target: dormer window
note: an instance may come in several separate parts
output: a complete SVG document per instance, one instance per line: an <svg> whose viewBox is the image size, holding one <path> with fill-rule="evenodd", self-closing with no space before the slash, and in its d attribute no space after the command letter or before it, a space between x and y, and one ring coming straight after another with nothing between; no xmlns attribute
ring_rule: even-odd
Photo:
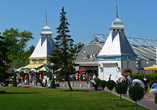
<svg viewBox="0 0 157 110"><path fill-rule="evenodd" d="M120 30L123 32L123 29Z"/></svg>
<svg viewBox="0 0 157 110"><path fill-rule="evenodd" d="M117 29L117 32L119 32L119 29Z"/></svg>
<svg viewBox="0 0 157 110"><path fill-rule="evenodd" d="M117 29L113 29L114 33L116 30Z"/></svg>

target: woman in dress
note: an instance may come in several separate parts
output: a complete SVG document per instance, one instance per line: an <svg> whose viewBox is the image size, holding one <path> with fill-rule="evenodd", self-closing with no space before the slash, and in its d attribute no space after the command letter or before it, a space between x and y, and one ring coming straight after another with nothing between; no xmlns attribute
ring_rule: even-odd
<svg viewBox="0 0 157 110"><path fill-rule="evenodd" d="M143 77L143 82L145 86L144 87L145 97L147 97L148 83L149 85L148 77L147 79L146 74L144 74Z"/></svg>

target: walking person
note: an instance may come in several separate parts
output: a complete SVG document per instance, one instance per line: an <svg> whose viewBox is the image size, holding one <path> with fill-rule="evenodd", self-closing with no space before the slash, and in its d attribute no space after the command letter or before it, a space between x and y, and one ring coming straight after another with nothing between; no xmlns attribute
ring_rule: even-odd
<svg viewBox="0 0 157 110"><path fill-rule="evenodd" d="M76 73L75 78L76 76L76 81L78 81L78 73Z"/></svg>
<svg viewBox="0 0 157 110"><path fill-rule="evenodd" d="M157 89L157 82L156 80L154 84L153 82L153 86L152 84L151 88L156 89ZM154 92L154 96L156 96L157 92Z"/></svg>
<svg viewBox="0 0 157 110"><path fill-rule="evenodd" d="M127 78L128 80L128 84L129 90L131 86L132 88L132 82L134 78L133 77L131 72Z"/></svg>
<svg viewBox="0 0 157 110"><path fill-rule="evenodd" d="M122 82L126 84L128 87L128 79L126 73L122 79ZM125 93L124 96L127 96Z"/></svg>
<svg viewBox="0 0 157 110"><path fill-rule="evenodd" d="M147 79L146 74L143 75L143 79L144 87L145 97L147 97L147 93L149 82L148 77Z"/></svg>
<svg viewBox="0 0 157 110"><path fill-rule="evenodd" d="M28 83L27 82L27 76L26 74L24 78L25 80L24 84Z"/></svg>
<svg viewBox="0 0 157 110"><path fill-rule="evenodd" d="M111 79L111 73L108 80L110 81Z"/></svg>

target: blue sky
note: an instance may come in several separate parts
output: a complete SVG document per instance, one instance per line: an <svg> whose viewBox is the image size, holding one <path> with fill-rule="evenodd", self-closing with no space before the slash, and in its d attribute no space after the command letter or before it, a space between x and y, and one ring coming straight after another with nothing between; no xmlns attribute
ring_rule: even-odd
<svg viewBox="0 0 157 110"><path fill-rule="evenodd" d="M66 12L67 12L66 16L70 25L69 24L70 33L69 33L76 43L81 42L94 33L105 34L109 35L110 31L109 29L112 22L116 17L116 0L1 0L0 13L0 32L3 33L7 29L13 28L17 28L21 31L26 30L32 32L35 39L28 42L27 48L32 45L36 46L41 36L40 35L41 32L46 23L45 18L45 11L47 11L47 15L48 25L53 33L53 38L57 36L56 29L59 25L59 18L62 6L64 6ZM157 0L117 0L118 8L118 18L122 20L125 27L126 27L125 32L126 36L129 37L147 38L152 39L157 39L156 33L157 29L156 25L157 25L156 18L157 20Z"/></svg>

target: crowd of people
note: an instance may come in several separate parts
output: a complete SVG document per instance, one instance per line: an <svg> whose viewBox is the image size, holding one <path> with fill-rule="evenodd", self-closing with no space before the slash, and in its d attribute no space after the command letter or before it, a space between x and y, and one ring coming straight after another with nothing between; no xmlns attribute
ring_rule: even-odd
<svg viewBox="0 0 157 110"><path fill-rule="evenodd" d="M37 75L33 72L30 74L31 73L26 73L24 76L25 77L21 77L24 75L22 75L19 73L16 74L16 77L17 83L20 87L22 85L20 84L29 85L31 81L32 86L33 85L37 85L37 82L39 82L43 83L44 86L48 86L46 85L48 84L50 79L48 79L50 78L46 76L42 76L41 73L39 76L35 76Z"/></svg>

